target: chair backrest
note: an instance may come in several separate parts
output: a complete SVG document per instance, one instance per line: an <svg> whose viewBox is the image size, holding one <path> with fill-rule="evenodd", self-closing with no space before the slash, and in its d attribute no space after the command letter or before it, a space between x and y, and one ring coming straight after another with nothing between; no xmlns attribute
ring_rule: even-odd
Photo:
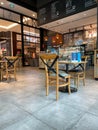
<svg viewBox="0 0 98 130"><path fill-rule="evenodd" d="M84 71L85 71L88 58L88 56L82 56L82 61L84 61Z"/></svg>
<svg viewBox="0 0 98 130"><path fill-rule="evenodd" d="M16 69L16 65L18 61L18 57L16 56L6 56L5 59L7 62L7 69L14 68L12 69Z"/></svg>
<svg viewBox="0 0 98 130"><path fill-rule="evenodd" d="M40 57L45 66L45 69L47 74L51 72L52 74L52 72L56 74L58 77L58 55L54 54L47 53L44 53L40 54Z"/></svg>

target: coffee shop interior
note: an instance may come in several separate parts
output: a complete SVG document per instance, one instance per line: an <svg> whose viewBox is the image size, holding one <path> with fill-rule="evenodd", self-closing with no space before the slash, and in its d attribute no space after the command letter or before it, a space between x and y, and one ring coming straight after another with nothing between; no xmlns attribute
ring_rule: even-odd
<svg viewBox="0 0 98 130"><path fill-rule="evenodd" d="M33 0L31 1L27 0L18 2L13 0L0 0L0 117L0 130L26 130L24 129L33 130L39 130L43 129L48 130L88 130L98 130L98 63L98 4L96 0L85 0L85 9L81 11L74 10L74 4L72 9L68 8L66 3L66 17L60 11L56 10L56 6L59 2L59 0L50 0L41 2L40 0L35 1ZM50 19L49 8L51 5L52 14ZM50 83L55 81L52 88ZM59 83L62 83L61 88ZM72 2L74 0L68 0ZM60 6L63 10L62 6Z"/></svg>

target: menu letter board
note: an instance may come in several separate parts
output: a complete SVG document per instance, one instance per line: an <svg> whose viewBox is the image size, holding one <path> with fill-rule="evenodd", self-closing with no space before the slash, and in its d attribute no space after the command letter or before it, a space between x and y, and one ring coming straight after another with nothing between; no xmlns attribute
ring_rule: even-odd
<svg viewBox="0 0 98 130"><path fill-rule="evenodd" d="M88 8L90 9L95 7L97 6L96 1L97 0L54 0L53 2L49 3L40 9L39 8L38 15L38 21L39 25L45 24L49 22L54 22L52 21L57 20L71 15L84 11L88 10Z"/></svg>
<svg viewBox="0 0 98 130"><path fill-rule="evenodd" d="M46 8L41 8L43 9L40 9L38 14L39 20L39 24L44 24L46 21Z"/></svg>
<svg viewBox="0 0 98 130"><path fill-rule="evenodd" d="M65 8L66 10L66 4L65 0L60 0L62 1L59 0L57 1L56 1L52 3L51 3L50 7L51 5L50 9L51 7L51 19L55 19L61 17L61 16L65 16L66 14L65 10L66 12Z"/></svg>
<svg viewBox="0 0 98 130"><path fill-rule="evenodd" d="M79 0L78 1L77 3L77 0L66 0L66 15L73 14L79 12L83 9L83 1Z"/></svg>
<svg viewBox="0 0 98 130"><path fill-rule="evenodd" d="M88 7L89 7L96 4L96 0L85 0L85 8Z"/></svg>

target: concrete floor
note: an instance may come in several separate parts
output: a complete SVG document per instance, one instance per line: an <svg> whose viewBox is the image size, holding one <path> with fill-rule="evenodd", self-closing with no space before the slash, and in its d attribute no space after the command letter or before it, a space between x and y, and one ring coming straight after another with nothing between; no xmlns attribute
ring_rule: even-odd
<svg viewBox="0 0 98 130"><path fill-rule="evenodd" d="M98 81L93 80L93 71L88 70L87 74L86 83L86 87L82 86L82 82L80 85L78 92L72 93L69 96L68 93L59 93L59 99L57 102L55 99L55 88L50 88L50 92L49 96L45 96L45 87L44 74L44 70L40 70L36 68L24 68L19 71L18 69L17 76L17 81L15 81L11 80L9 84L5 81L0 83L0 130L98 130Z"/></svg>

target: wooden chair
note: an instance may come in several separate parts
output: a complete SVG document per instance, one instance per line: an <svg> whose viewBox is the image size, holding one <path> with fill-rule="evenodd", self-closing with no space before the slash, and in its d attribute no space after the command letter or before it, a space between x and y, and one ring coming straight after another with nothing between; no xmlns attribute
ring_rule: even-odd
<svg viewBox="0 0 98 130"><path fill-rule="evenodd" d="M4 71L6 75L7 80L8 82L9 76L10 78L12 74L13 75L15 80L16 80L16 68L18 60L18 57L16 56L6 56L5 59L7 63L7 65L5 69L4 70Z"/></svg>
<svg viewBox="0 0 98 130"><path fill-rule="evenodd" d="M64 87L68 86L68 91L70 95L70 75L69 75L62 71L63 72L59 71L58 58L59 57L55 54L48 54L44 53L46 54L40 54L40 57L43 62L45 66L46 83L46 95L48 95L49 91L49 86L56 86L56 100L58 100L58 95L59 87Z"/></svg>
<svg viewBox="0 0 98 130"><path fill-rule="evenodd" d="M6 71L7 67L7 62L2 60L0 63L0 79L2 82L3 78L4 71Z"/></svg>
<svg viewBox="0 0 98 130"><path fill-rule="evenodd" d="M85 87L85 77L86 65L88 57L89 56L82 56L82 61L84 61L84 63L79 65L81 65L80 68L82 69L73 69L68 72L71 76L71 78L75 79L74 80L74 84L77 84L77 89L79 86L80 79L81 80L83 80L83 84ZM75 68L76 68L76 67L75 66Z"/></svg>

